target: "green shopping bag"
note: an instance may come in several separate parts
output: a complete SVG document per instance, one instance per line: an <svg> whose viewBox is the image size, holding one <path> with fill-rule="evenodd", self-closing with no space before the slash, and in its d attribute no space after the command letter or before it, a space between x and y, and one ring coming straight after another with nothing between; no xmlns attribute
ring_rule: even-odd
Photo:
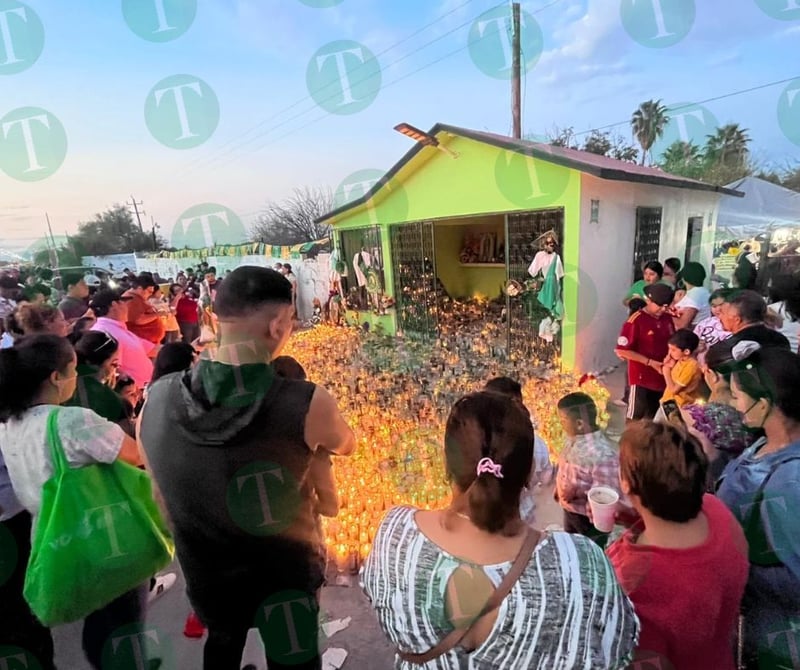
<svg viewBox="0 0 800 670"><path fill-rule="evenodd" d="M56 408L47 418L47 435L54 471L53 477L43 485L41 510L33 533L32 548L24 585L24 595L33 612L44 625L51 626L81 619L141 584L170 563L174 554L174 543L153 498L151 480L146 472L120 461L109 464L94 464L73 468L67 464L58 430Z"/></svg>

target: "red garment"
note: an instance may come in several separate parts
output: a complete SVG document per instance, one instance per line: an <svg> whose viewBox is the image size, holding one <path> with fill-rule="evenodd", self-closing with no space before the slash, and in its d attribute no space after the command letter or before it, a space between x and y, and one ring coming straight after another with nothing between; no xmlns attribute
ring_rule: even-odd
<svg viewBox="0 0 800 670"><path fill-rule="evenodd" d="M607 554L624 589L630 598L641 623L638 651L647 659L657 654L669 661L671 667L681 670L735 670L733 638L749 569L746 540L739 524L725 505L711 494L704 497L702 510L708 519L709 535L702 545L688 549L669 549L633 543L642 528L632 528L607 549Z"/></svg>
<svg viewBox="0 0 800 670"><path fill-rule="evenodd" d="M179 323L188 323L192 324L197 323L199 319L198 314L198 301L184 295L178 302L176 306L176 318Z"/></svg>
<svg viewBox="0 0 800 670"><path fill-rule="evenodd" d="M659 318L653 316L642 309L630 316L623 326L617 342L617 349L633 351L660 363L664 360L668 352L668 340L674 334L675 330L672 318L666 314ZM630 385L637 385L651 390L663 392L666 388L666 383L663 375L654 368L635 361L628 360L628 372Z"/></svg>
<svg viewBox="0 0 800 670"><path fill-rule="evenodd" d="M157 310L138 294L131 290L124 295L131 298L128 302L128 309L127 326L130 331L139 337L149 342L156 344L160 343L164 338L166 331L164 320L158 314ZM158 317L152 320L153 315ZM148 321L142 324L143 319Z"/></svg>

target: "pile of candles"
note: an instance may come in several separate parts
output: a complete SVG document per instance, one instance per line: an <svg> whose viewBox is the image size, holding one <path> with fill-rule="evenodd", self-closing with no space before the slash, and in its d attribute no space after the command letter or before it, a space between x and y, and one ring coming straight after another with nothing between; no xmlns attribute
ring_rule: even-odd
<svg viewBox="0 0 800 670"><path fill-rule="evenodd" d="M496 376L512 376L522 384L525 403L532 415L537 433L546 441L554 462L563 442L563 433L554 406L560 396L580 389L596 399L603 426L608 420L605 410L608 392L593 378L578 386L579 377L535 361L507 359L498 354L499 330L494 324L486 324L480 337L467 336L461 329L440 322L440 338L428 342L404 337L393 338L372 334L357 328L340 328L322 325L295 335L284 353L295 357L305 368L310 380L325 387L336 397L341 412L356 435L358 446L351 457L333 459L340 500L340 515L325 522L329 555L335 557L340 570L355 571L369 552L374 533L386 510L398 504L427 508L445 505L451 493L444 473L443 444L444 424L454 401L466 394L480 389L487 380Z"/></svg>

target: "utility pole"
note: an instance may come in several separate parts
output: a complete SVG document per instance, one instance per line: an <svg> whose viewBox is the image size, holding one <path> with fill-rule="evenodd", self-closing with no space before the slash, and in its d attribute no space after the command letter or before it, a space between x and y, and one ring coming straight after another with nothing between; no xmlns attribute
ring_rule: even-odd
<svg viewBox="0 0 800 670"><path fill-rule="evenodd" d="M513 53L512 58L512 103L513 137L520 140L522 136L521 125L521 34L520 3L512 2L512 20L513 26L512 49Z"/></svg>
<svg viewBox="0 0 800 670"><path fill-rule="evenodd" d="M143 205L143 201L139 201L138 204L133 195L131 195L131 203L126 203L129 207L133 207L138 223L141 232L144 232L140 214L141 215L145 215L146 213L143 208L140 213L139 207Z"/></svg>
<svg viewBox="0 0 800 670"><path fill-rule="evenodd" d="M45 216L48 228L49 234L48 246L49 250L49 255L51 264L55 269L59 265L57 249L56 243L53 235L52 228L49 218L48 212L45 212Z"/></svg>
<svg viewBox="0 0 800 670"><path fill-rule="evenodd" d="M154 217L151 215L151 222L152 230L151 228L153 243L153 250L154 252L158 250L157 235L156 231L160 228L160 225L154 221Z"/></svg>

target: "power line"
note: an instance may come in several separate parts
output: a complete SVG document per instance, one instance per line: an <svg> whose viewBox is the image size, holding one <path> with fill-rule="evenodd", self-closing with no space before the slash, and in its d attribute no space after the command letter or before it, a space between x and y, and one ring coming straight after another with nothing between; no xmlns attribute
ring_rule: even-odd
<svg viewBox="0 0 800 670"><path fill-rule="evenodd" d="M466 0L459 5L413 32L404 38L375 55L376 60L381 56L393 50L476 0ZM217 151L221 151L227 147L264 126L272 120L297 107L312 98L310 94L280 110L222 145ZM390 67L400 62L426 48L432 44L446 37L467 24L462 24L425 44L421 47L388 65ZM237 144L229 150L215 156L210 156L190 166L189 171L210 160L212 161L262 136L264 132ZM352 70L356 72L366 66L366 60ZM360 84L375 76L373 74L355 83L354 85ZM316 108L316 104L298 115L301 116ZM286 121L267 130L267 133L285 124ZM336 83L332 81L320 90L325 90ZM323 103L333 99L336 95L324 99ZM292 117L287 121L293 121L298 116Z"/></svg>
<svg viewBox="0 0 800 670"><path fill-rule="evenodd" d="M480 38L475 40L469 41L464 45L410 72L405 74L382 86L381 90L384 90L463 51L484 38ZM272 140L254 147L253 151L259 151L330 116L330 113L326 112L320 116ZM271 130L276 129L288 123L297 119L316 108L315 106L275 126ZM564 0L554 0L531 14L537 14L563 1ZM235 156L218 166L223 167L236 160ZM474 22L474 18L452 30L456 30ZM251 142L268 134L269 130L253 138ZM501 3L485 11L490 11L506 3ZM351 85L354 86L370 78L368 77ZM334 96L324 101L332 99Z"/></svg>
<svg viewBox="0 0 800 670"><path fill-rule="evenodd" d="M669 109L669 113L693 107L744 94L787 83L796 80L798 76L791 77L771 82L748 88L738 90L699 101L690 103L686 103ZM602 131L630 124L630 120L629 120L606 125L575 133L574 136L578 136L588 134L597 131Z"/></svg>

